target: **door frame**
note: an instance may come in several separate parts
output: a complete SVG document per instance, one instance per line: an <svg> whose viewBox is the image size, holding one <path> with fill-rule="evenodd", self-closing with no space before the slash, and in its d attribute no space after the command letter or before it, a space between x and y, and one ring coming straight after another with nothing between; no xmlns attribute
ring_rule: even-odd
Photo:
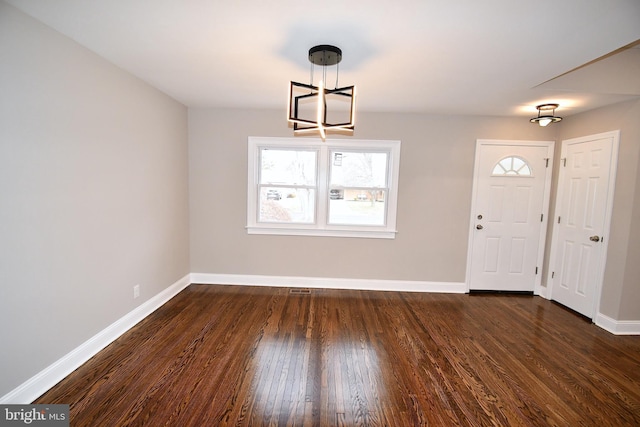
<svg viewBox="0 0 640 427"><path fill-rule="evenodd" d="M596 316L599 312L603 283L608 251L608 243L610 239L610 230L617 173L619 145L620 137L620 130L606 132L563 140L562 140L560 154L561 158L566 151L566 147L570 144L590 141L596 139L612 138L612 150L610 162L609 179L609 184L607 188L607 195L603 231L604 238L602 243L603 247L599 259L600 269L596 283L594 302L591 312L591 318L594 323L596 320ZM551 244L549 258L549 268L547 272L546 283L547 283L546 292L543 296L547 299L551 300L554 280L553 276L556 259L559 250L558 245L558 239L559 231L557 221L553 220L553 224ZM564 182L565 176L560 168L558 174L557 193L554 202L554 210L553 217L557 219L558 211L558 206L563 196Z"/></svg>
<svg viewBox="0 0 640 427"><path fill-rule="evenodd" d="M555 141L508 140L486 139L476 139L474 166L472 196L468 236L468 243L465 287L468 294L470 290L472 255L473 246L475 235L474 230L475 224L476 200L480 170L479 169L481 146L486 145L498 145L515 147L526 146L547 147L548 165L546 168L542 210L543 216L538 245L537 263L539 269L535 279L534 288L534 294L539 295L543 291L542 284L543 268L548 221L553 172Z"/></svg>

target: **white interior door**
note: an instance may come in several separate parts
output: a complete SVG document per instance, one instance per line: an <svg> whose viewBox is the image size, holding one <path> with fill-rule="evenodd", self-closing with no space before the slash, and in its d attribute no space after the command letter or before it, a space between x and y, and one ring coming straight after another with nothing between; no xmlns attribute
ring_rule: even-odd
<svg viewBox="0 0 640 427"><path fill-rule="evenodd" d="M562 146L561 162L551 258L551 298L572 309L588 317L593 318L599 298L606 256L606 241L609 227L615 170L617 158L618 132L563 141Z"/></svg>
<svg viewBox="0 0 640 427"><path fill-rule="evenodd" d="M469 290L526 291L534 291L540 280L551 174L551 159L553 152L553 142L486 141L479 140L476 147L476 158L467 278Z"/></svg>

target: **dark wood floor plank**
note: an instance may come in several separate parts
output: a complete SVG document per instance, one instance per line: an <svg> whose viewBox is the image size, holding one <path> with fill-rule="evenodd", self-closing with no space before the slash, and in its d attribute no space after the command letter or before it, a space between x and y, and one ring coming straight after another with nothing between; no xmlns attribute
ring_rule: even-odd
<svg viewBox="0 0 640 427"><path fill-rule="evenodd" d="M69 403L72 426L227 426L236 425L319 426L494 426L640 426L640 337L616 337L556 304L537 297L504 295L459 295L312 289L309 294L290 294L289 289L201 285L191 285L38 399L35 403Z"/></svg>

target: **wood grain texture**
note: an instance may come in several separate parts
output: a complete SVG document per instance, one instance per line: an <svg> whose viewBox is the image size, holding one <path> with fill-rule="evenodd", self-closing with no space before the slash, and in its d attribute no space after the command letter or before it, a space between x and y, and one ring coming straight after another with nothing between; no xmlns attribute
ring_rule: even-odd
<svg viewBox="0 0 640 427"><path fill-rule="evenodd" d="M640 426L640 337L616 337L552 302L531 296L435 294L312 289L311 294L293 295L285 288L191 285L34 402L71 404L71 426L225 426L229 425L324 426Z"/></svg>

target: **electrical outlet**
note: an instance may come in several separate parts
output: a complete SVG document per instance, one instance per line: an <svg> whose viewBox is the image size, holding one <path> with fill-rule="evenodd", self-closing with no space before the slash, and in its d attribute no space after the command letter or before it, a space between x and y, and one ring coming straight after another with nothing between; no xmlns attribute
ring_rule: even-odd
<svg viewBox="0 0 640 427"><path fill-rule="evenodd" d="M141 285L137 284L133 287L133 295L134 299L138 298L140 295L140 286Z"/></svg>

